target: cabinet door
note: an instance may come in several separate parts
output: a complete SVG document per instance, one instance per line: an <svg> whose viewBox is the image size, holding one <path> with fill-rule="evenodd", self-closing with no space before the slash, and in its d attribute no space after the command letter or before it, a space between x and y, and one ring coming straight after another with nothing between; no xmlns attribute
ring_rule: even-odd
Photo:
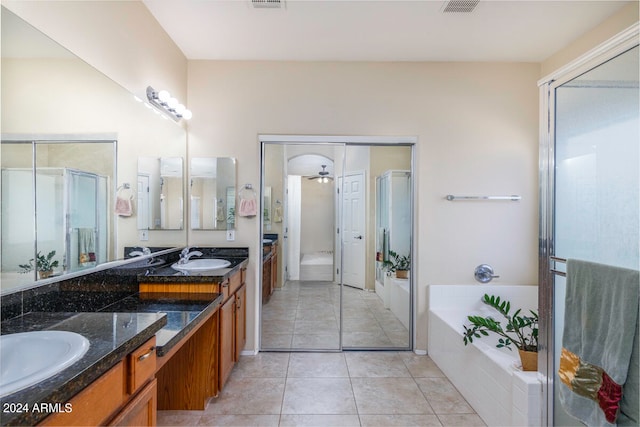
<svg viewBox="0 0 640 427"><path fill-rule="evenodd" d="M219 349L220 353L219 362L219 389L221 391L234 365L234 355L235 351L234 334L235 301L235 297L233 294L223 305L220 310L220 336Z"/></svg>
<svg viewBox="0 0 640 427"><path fill-rule="evenodd" d="M235 322L235 361L238 361L242 350L244 349L246 342L246 285L242 285L235 294L236 299Z"/></svg>
<svg viewBox="0 0 640 427"><path fill-rule="evenodd" d="M157 380L155 379L146 386L140 392L116 417L109 425L116 426L156 426L157 392Z"/></svg>

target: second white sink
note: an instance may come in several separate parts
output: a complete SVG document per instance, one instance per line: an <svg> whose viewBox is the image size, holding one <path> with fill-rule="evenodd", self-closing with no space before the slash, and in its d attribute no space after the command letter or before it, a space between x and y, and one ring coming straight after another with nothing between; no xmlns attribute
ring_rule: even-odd
<svg viewBox="0 0 640 427"><path fill-rule="evenodd" d="M172 265L172 269L173 268L180 271L189 272L196 272L214 270L228 267L231 263L230 261L222 259L196 259L194 260L189 260L187 263L183 264L176 263Z"/></svg>
<svg viewBox="0 0 640 427"><path fill-rule="evenodd" d="M18 333L0 336L0 396L5 396L40 382L60 372L82 358L89 348L89 341L81 335L73 332L63 331L34 331L32 332Z"/></svg>

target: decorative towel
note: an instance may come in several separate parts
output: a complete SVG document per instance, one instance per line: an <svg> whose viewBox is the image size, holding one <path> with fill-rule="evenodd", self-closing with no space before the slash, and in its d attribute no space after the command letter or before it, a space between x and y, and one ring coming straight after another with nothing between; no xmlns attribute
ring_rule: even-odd
<svg viewBox="0 0 640 427"><path fill-rule="evenodd" d="M257 216L257 204L255 199L241 199L239 209L239 216L246 217Z"/></svg>
<svg viewBox="0 0 640 427"><path fill-rule="evenodd" d="M93 228L79 228L78 231L79 257L78 262L82 264L96 261L95 248L95 234Z"/></svg>
<svg viewBox="0 0 640 427"><path fill-rule="evenodd" d="M589 426L614 426L619 414L623 391L623 385L627 379L637 325L640 302L639 293L640 275L638 271L578 260L568 260L563 343L558 376L565 386L560 386L560 400L566 412Z"/></svg>
<svg viewBox="0 0 640 427"><path fill-rule="evenodd" d="M118 195L116 199L115 210L116 214L122 217L128 217L132 216L133 212L133 195L128 198L122 197Z"/></svg>

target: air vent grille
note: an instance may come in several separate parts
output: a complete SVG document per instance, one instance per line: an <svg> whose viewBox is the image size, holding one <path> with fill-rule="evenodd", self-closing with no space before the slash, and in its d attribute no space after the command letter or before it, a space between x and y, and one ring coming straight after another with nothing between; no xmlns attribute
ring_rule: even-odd
<svg viewBox="0 0 640 427"><path fill-rule="evenodd" d="M251 0L253 7L258 8L280 8L283 6L284 0Z"/></svg>
<svg viewBox="0 0 640 427"><path fill-rule="evenodd" d="M442 10L443 13L470 13L474 11L480 0L451 0L446 2Z"/></svg>

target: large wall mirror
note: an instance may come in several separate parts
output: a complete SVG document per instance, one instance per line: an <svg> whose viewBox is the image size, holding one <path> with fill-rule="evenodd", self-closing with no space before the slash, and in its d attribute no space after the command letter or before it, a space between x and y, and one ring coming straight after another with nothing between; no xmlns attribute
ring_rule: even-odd
<svg viewBox="0 0 640 427"><path fill-rule="evenodd" d="M230 230L235 228L235 214L236 158L192 158L190 168L190 225L192 230Z"/></svg>
<svg viewBox="0 0 640 427"><path fill-rule="evenodd" d="M180 230L184 228L183 158L177 157L139 157L138 162L137 188L138 192L138 230Z"/></svg>
<svg viewBox="0 0 640 427"><path fill-rule="evenodd" d="M162 116L123 88L46 36L3 6L1 12L1 79L2 253L0 292L5 293L31 286L49 274L59 277L72 272L88 270L103 263L124 258L124 248L132 246L161 247L186 246L183 207L171 210L165 227L150 227L143 240L138 232L137 177L139 156L159 159L182 159L186 157L186 132L179 124ZM134 199L131 214L115 214L116 195ZM166 182L171 185L170 197L181 199L185 188L184 179L173 176ZM38 274L37 270L47 262L54 265L51 273Z"/></svg>

